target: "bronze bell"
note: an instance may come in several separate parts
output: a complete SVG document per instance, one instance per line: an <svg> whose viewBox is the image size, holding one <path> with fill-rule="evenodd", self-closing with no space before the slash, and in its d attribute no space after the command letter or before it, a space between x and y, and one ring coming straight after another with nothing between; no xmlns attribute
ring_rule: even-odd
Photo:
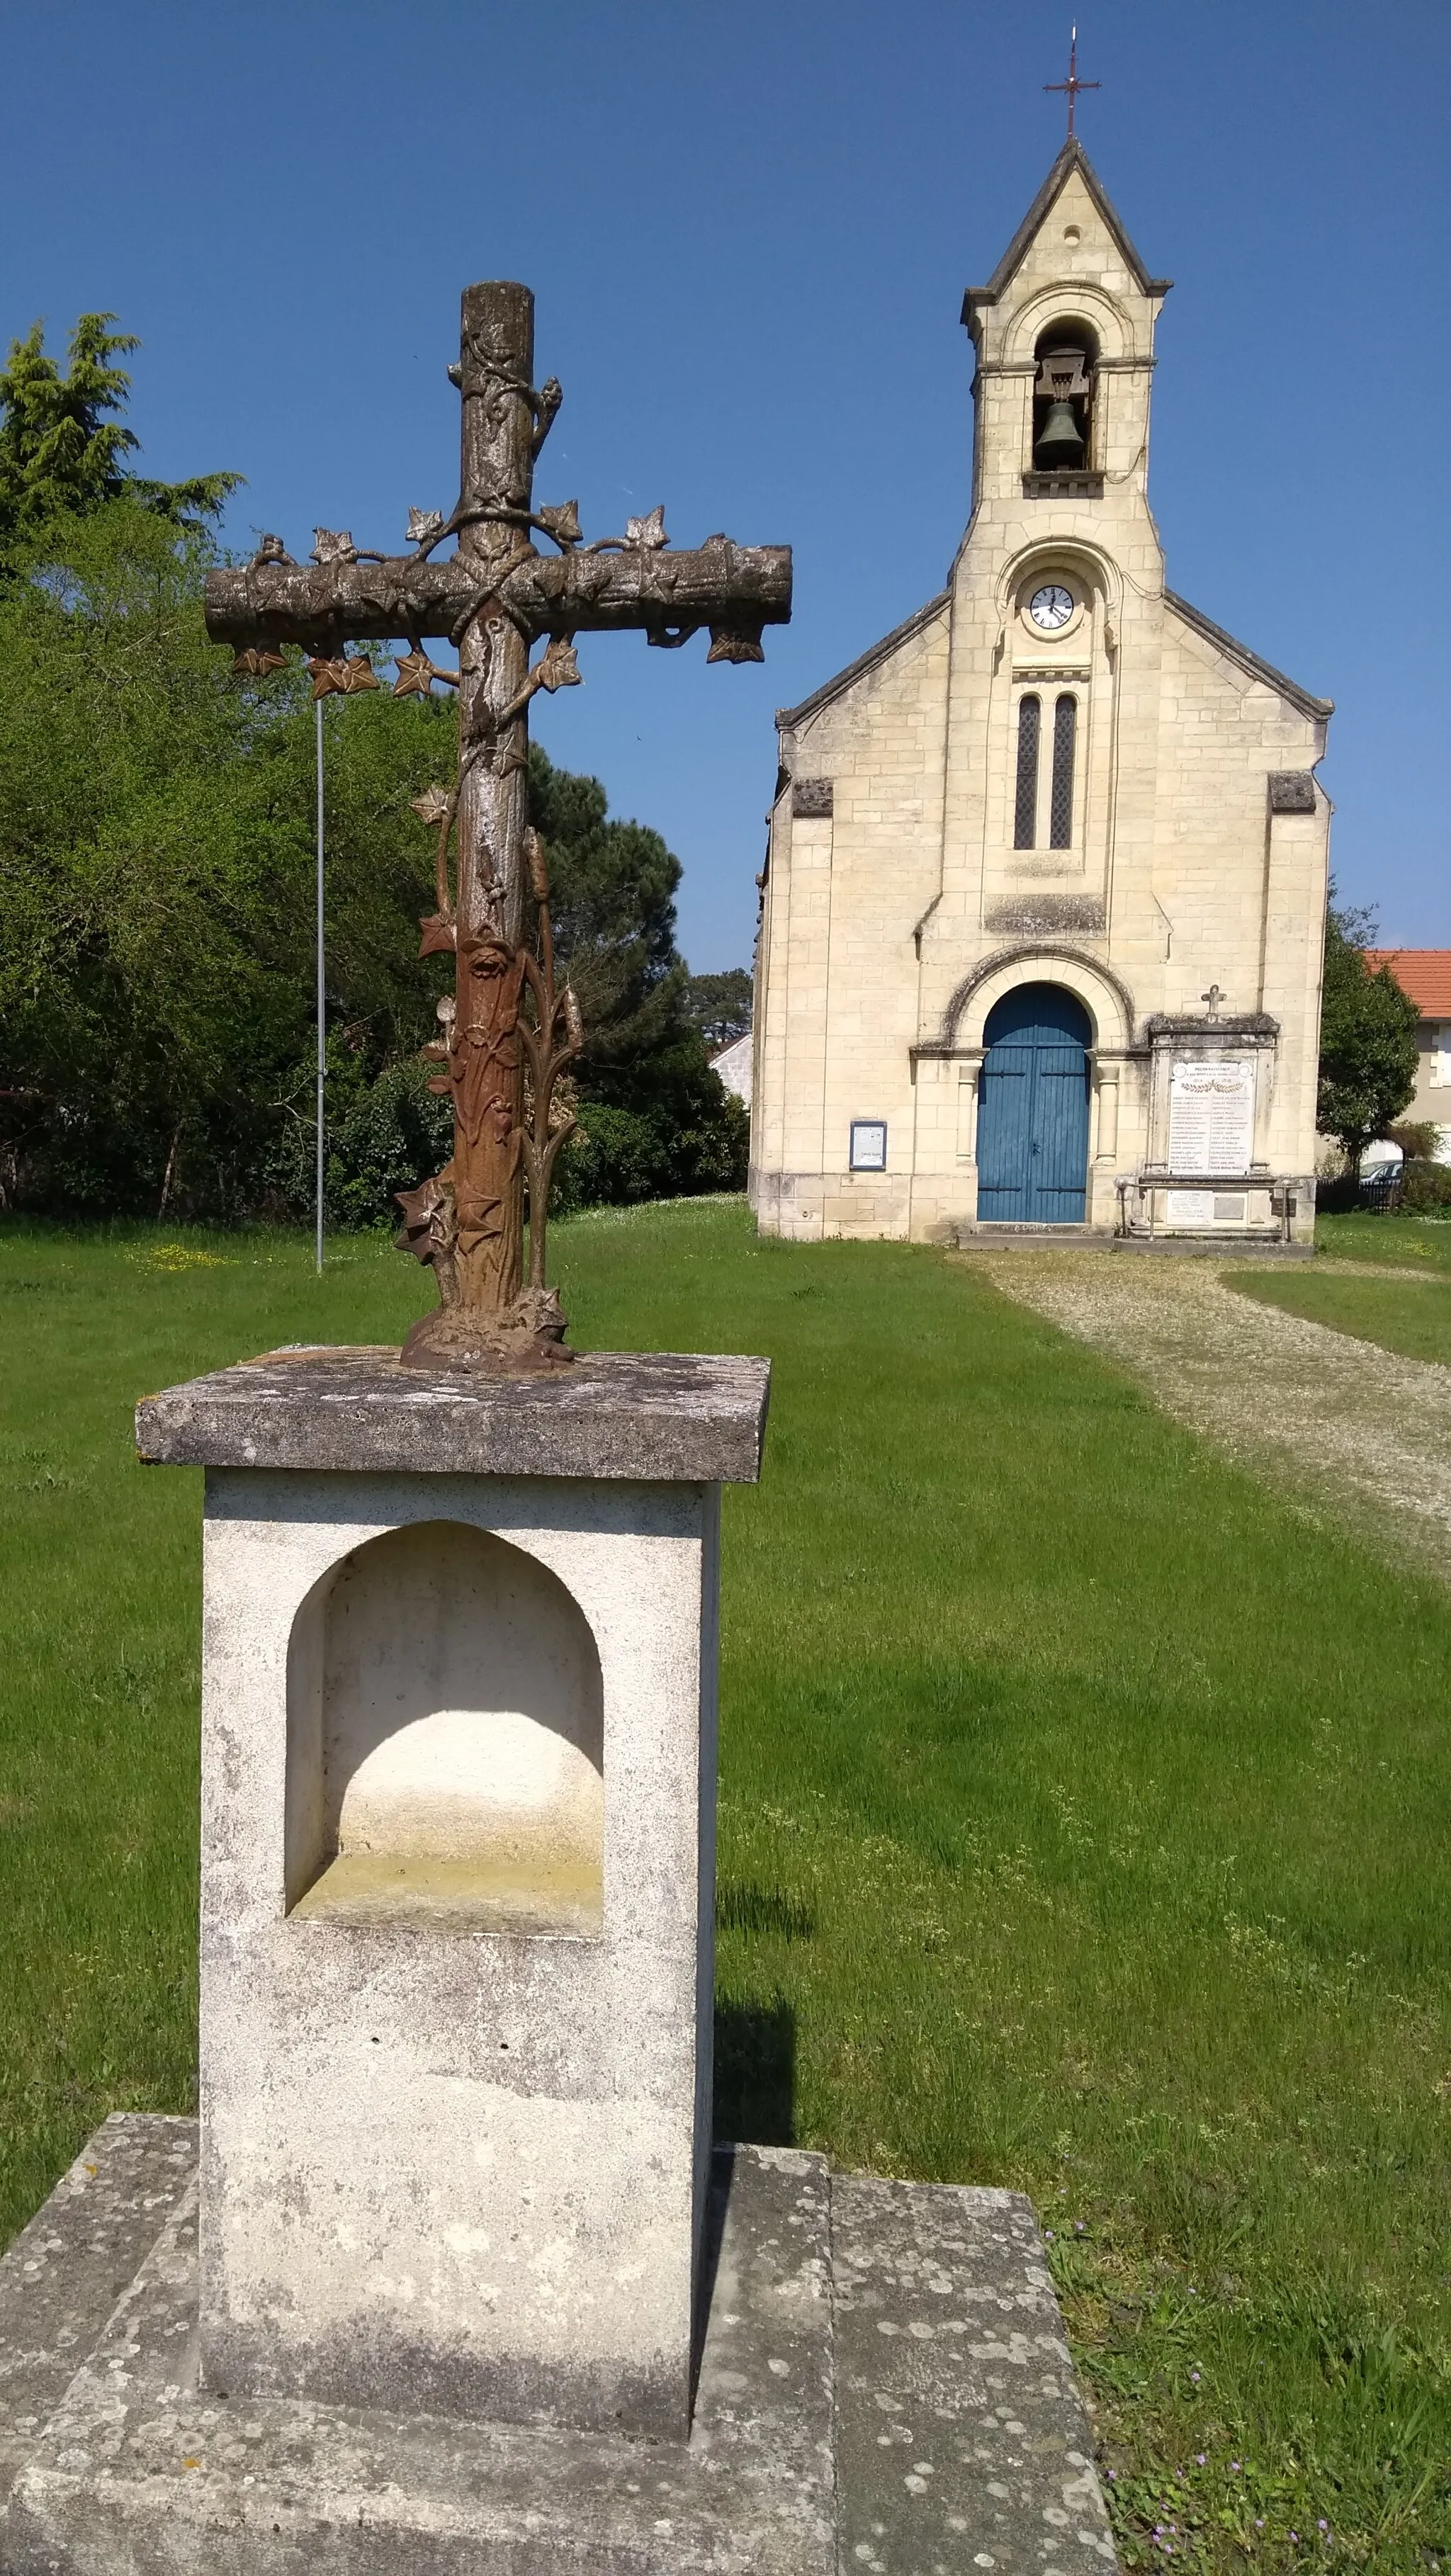
<svg viewBox="0 0 1451 2576"><path fill-rule="evenodd" d="M1044 426L1035 444L1035 461L1040 467L1051 470L1070 469L1081 465L1084 454L1084 440L1075 420L1071 402L1057 398L1050 405Z"/></svg>

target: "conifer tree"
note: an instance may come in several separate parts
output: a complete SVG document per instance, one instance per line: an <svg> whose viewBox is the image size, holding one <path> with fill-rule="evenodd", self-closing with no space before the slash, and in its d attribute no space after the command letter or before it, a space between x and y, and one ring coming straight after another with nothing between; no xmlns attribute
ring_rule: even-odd
<svg viewBox="0 0 1451 2576"><path fill-rule="evenodd" d="M195 526L218 514L244 477L224 471L169 484L138 476L125 461L140 447L136 434L117 417L129 400L130 374L115 362L140 347L135 335L112 332L113 313L80 315L70 337L66 372L44 350L44 324L38 320L23 340L13 340L0 384L0 549L38 539L45 527L63 516L88 513L124 495L181 525Z"/></svg>

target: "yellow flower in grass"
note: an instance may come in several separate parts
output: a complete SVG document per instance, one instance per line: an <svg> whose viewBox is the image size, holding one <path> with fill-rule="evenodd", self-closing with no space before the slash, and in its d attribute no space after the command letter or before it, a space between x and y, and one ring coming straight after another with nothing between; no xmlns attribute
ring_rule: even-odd
<svg viewBox="0 0 1451 2576"><path fill-rule="evenodd" d="M176 1273L203 1268L233 1266L226 1257L178 1242L173 1242L149 1247L132 1253L128 1257L143 1267L168 1273Z"/></svg>

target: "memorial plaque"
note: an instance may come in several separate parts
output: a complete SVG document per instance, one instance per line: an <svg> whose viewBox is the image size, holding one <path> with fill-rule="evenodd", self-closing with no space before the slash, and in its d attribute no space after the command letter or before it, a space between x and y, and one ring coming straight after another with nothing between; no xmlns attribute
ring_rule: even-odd
<svg viewBox="0 0 1451 2576"><path fill-rule="evenodd" d="M1186 1061L1175 1064L1171 1077L1169 1162L1174 1173L1202 1172L1220 1177L1249 1172L1253 1148L1254 1108L1254 1068L1249 1060ZM1167 1195L1167 1222L1174 1226L1208 1226L1216 1221L1215 1199L1211 1191L1174 1190Z"/></svg>

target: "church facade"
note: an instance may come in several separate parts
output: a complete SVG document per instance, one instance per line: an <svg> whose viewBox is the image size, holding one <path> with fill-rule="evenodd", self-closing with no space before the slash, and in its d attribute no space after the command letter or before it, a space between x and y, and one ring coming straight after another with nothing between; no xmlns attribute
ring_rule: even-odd
<svg viewBox="0 0 1451 2576"><path fill-rule="evenodd" d="M946 590L798 707L783 712L757 960L751 1194L761 1228L796 1237L883 1236L952 1242L991 1226L1309 1239L1313 1229L1317 1049L1330 806L1315 776L1332 710L1169 591L1146 487L1155 326L1170 281L1149 276L1077 141L1068 142L988 286L968 291L962 312L977 353L972 515Z"/></svg>

